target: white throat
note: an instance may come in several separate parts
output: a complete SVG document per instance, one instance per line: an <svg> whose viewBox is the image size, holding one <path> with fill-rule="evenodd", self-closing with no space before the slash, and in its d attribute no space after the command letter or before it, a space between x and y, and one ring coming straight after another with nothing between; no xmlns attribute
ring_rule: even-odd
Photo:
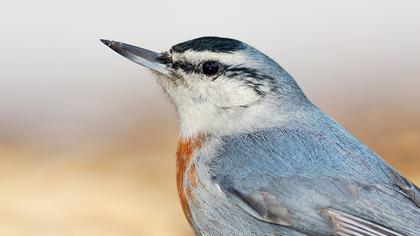
<svg viewBox="0 0 420 236"><path fill-rule="evenodd" d="M273 105L271 106L267 103L262 102L259 104L254 104L247 107L232 107L224 109L221 109L212 105L206 105L202 104L198 105L194 105L190 104L186 106L178 105L177 108L179 120L180 136L185 138L194 137L201 134L216 135L214 136L225 135L230 135L247 132L252 132L261 129L280 126L286 122L286 115L282 115L274 109Z"/></svg>

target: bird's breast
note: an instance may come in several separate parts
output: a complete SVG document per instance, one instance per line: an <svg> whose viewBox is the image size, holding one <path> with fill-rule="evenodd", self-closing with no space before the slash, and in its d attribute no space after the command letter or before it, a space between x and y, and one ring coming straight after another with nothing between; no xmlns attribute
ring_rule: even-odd
<svg viewBox="0 0 420 236"><path fill-rule="evenodd" d="M196 187L197 181L196 172L196 168L192 161L194 153L202 147L205 137L204 135L198 135L191 138L180 138L178 142L177 150L176 155L176 181L177 185L178 193L183 211L189 222L192 223L191 214L188 202L193 200L192 192L192 188ZM185 182L188 182L188 186L191 187L187 189L185 186Z"/></svg>

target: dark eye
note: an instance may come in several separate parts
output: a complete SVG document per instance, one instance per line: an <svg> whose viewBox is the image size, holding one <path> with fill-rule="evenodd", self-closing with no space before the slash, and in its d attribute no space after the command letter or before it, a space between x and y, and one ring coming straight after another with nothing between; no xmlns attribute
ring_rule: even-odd
<svg viewBox="0 0 420 236"><path fill-rule="evenodd" d="M202 66L202 70L203 74L210 76L214 75L218 73L221 67L220 63L216 61L205 61Z"/></svg>

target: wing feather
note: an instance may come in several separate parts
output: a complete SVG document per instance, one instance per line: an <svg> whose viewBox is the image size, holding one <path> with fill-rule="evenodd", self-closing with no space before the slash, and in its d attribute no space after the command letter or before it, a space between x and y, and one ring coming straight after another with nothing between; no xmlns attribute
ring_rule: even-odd
<svg viewBox="0 0 420 236"><path fill-rule="evenodd" d="M324 235L334 234L342 236L348 235L389 236L420 235L420 209L409 200L397 189L387 188L382 185L357 182L340 178L310 178L298 176L278 177L266 182L264 186L250 188L242 182L233 183L229 181L224 182L223 189L232 202L250 215L260 220L271 223L292 228L302 233ZM258 177L247 180L253 183L257 182Z"/></svg>
<svg viewBox="0 0 420 236"><path fill-rule="evenodd" d="M358 235L381 236L404 236L404 235L386 227L378 224L374 222L363 219L359 217L336 210L330 209L323 211L328 215L329 215L334 225L337 235Z"/></svg>

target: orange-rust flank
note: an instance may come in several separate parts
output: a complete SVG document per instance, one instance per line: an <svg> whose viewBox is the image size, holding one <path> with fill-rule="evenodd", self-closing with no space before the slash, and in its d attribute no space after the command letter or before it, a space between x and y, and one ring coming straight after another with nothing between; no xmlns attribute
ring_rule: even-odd
<svg viewBox="0 0 420 236"><path fill-rule="evenodd" d="M185 173L190 184L190 186L187 190L186 188L186 196L190 201L194 202L193 190L197 185L196 168L194 163L191 163L190 168L188 172L189 173Z"/></svg>
<svg viewBox="0 0 420 236"><path fill-rule="evenodd" d="M189 166L192 158L192 154L201 147L204 140L204 135L199 135L194 138L190 138L186 139L182 138L179 139L178 144L176 156L176 178L178 193L183 210L185 215L190 223L191 225L191 216L187 200L187 196L191 200L192 196L191 190L186 191L183 185L184 181L184 177L187 176L192 186L196 186L197 182L196 175L196 170L194 165L191 166L190 171L186 176L187 169Z"/></svg>
<svg viewBox="0 0 420 236"><path fill-rule="evenodd" d="M197 185L196 168L194 164L191 164L190 171L188 173L188 179L190 182L192 187L195 187Z"/></svg>

